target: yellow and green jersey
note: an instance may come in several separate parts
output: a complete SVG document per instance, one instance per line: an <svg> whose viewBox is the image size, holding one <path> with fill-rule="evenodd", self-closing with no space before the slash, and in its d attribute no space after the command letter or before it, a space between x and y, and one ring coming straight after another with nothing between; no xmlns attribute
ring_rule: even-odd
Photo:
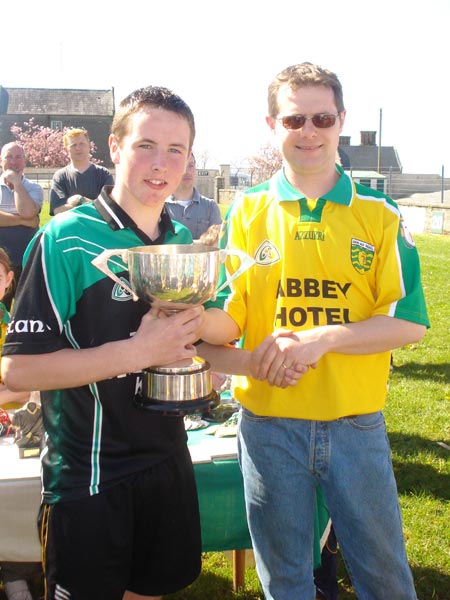
<svg viewBox="0 0 450 600"><path fill-rule="evenodd" d="M397 205L386 195L356 183L337 166L340 176L336 186L320 199L307 199L291 186L281 170L270 180L246 192L236 199L225 220L222 244L245 251L256 260L256 264L219 295L214 305L223 307L241 328L243 347L252 350L276 328L299 331L321 326L361 321L376 315L384 315L429 325L420 276L419 258L413 241L406 228ZM261 415L323 420L331 420L347 415L373 412L384 407L390 359L390 352L365 355L326 354L295 386L283 390L247 377L235 377L234 392L236 399L250 410ZM228 258L227 270L236 271L238 259Z"/></svg>
<svg viewBox="0 0 450 600"><path fill-rule="evenodd" d="M0 300L0 356L1 356L6 335L6 331L10 320L10 315L4 304ZM1 382L1 375L0 380Z"/></svg>

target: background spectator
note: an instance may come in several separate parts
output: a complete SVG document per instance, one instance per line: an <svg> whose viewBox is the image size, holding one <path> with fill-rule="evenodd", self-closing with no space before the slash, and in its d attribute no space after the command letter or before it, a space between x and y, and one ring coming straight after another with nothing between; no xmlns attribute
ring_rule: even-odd
<svg viewBox="0 0 450 600"><path fill-rule="evenodd" d="M12 142L3 146L0 157L1 164L3 171L0 177L0 246L4 248L9 256L14 274L14 280L11 284L3 302L9 311L15 289L22 270L22 259L25 249L39 227L39 215L43 201L43 191L40 185L31 182L24 177L23 173L27 162L25 152L22 146L16 142Z"/></svg>
<svg viewBox="0 0 450 600"><path fill-rule="evenodd" d="M65 133L63 140L64 146L70 156L70 163L65 167L56 171L53 177L50 194L50 216L63 212L83 203L84 199L92 200L98 197L104 185L113 185L114 181L112 176L107 168L95 164L91 161L89 136L87 130L74 128Z"/></svg>
<svg viewBox="0 0 450 600"><path fill-rule="evenodd" d="M219 208L215 201L200 194L198 190L195 186L196 174L196 164L194 155L192 154L181 182L175 191L166 201L166 206L171 218L183 224L190 229L193 239L196 240L213 224L221 224L222 220Z"/></svg>

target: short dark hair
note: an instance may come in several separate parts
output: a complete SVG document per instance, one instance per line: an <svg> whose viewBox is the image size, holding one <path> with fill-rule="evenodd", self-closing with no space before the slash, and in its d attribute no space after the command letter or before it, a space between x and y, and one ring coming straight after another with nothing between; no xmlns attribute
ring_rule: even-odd
<svg viewBox="0 0 450 600"><path fill-rule="evenodd" d="M317 65L305 61L304 63L293 65L280 72L270 84L268 90L268 105L269 115L274 118L277 117L279 111L278 100L278 93L281 86L286 84L295 90L301 87L322 85L331 88L334 95L337 111L340 113L345 110L343 98L343 92L341 84L336 74Z"/></svg>
<svg viewBox="0 0 450 600"><path fill-rule="evenodd" d="M164 87L154 86L148 86L134 91L122 100L112 122L111 131L120 142L128 133L129 120L130 116L139 111L145 106L159 108L176 113L185 118L188 123L191 132L190 143L192 148L195 136L195 123L193 114L190 108L182 98L170 90Z"/></svg>

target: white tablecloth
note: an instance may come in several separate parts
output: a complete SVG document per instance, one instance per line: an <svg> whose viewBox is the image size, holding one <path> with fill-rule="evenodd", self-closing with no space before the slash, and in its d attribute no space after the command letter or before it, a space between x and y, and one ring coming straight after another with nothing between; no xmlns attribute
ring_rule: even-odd
<svg viewBox="0 0 450 600"><path fill-rule="evenodd" d="M13 436L0 438L0 560L15 561L41 561L41 552L36 521L40 503L41 482L40 477L40 459L36 457L20 459L18 447L13 443Z"/></svg>

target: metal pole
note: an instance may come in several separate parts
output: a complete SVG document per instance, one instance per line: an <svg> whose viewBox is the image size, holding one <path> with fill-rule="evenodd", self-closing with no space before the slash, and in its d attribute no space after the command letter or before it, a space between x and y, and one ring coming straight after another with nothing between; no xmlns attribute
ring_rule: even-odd
<svg viewBox="0 0 450 600"><path fill-rule="evenodd" d="M379 127L379 131L378 152L378 163L377 167L378 173L381 173L381 153L382 133L382 110L380 107Z"/></svg>
<svg viewBox="0 0 450 600"><path fill-rule="evenodd" d="M444 180L444 165L442 165L441 184L441 202L443 205L444 201L444 187L445 189Z"/></svg>

